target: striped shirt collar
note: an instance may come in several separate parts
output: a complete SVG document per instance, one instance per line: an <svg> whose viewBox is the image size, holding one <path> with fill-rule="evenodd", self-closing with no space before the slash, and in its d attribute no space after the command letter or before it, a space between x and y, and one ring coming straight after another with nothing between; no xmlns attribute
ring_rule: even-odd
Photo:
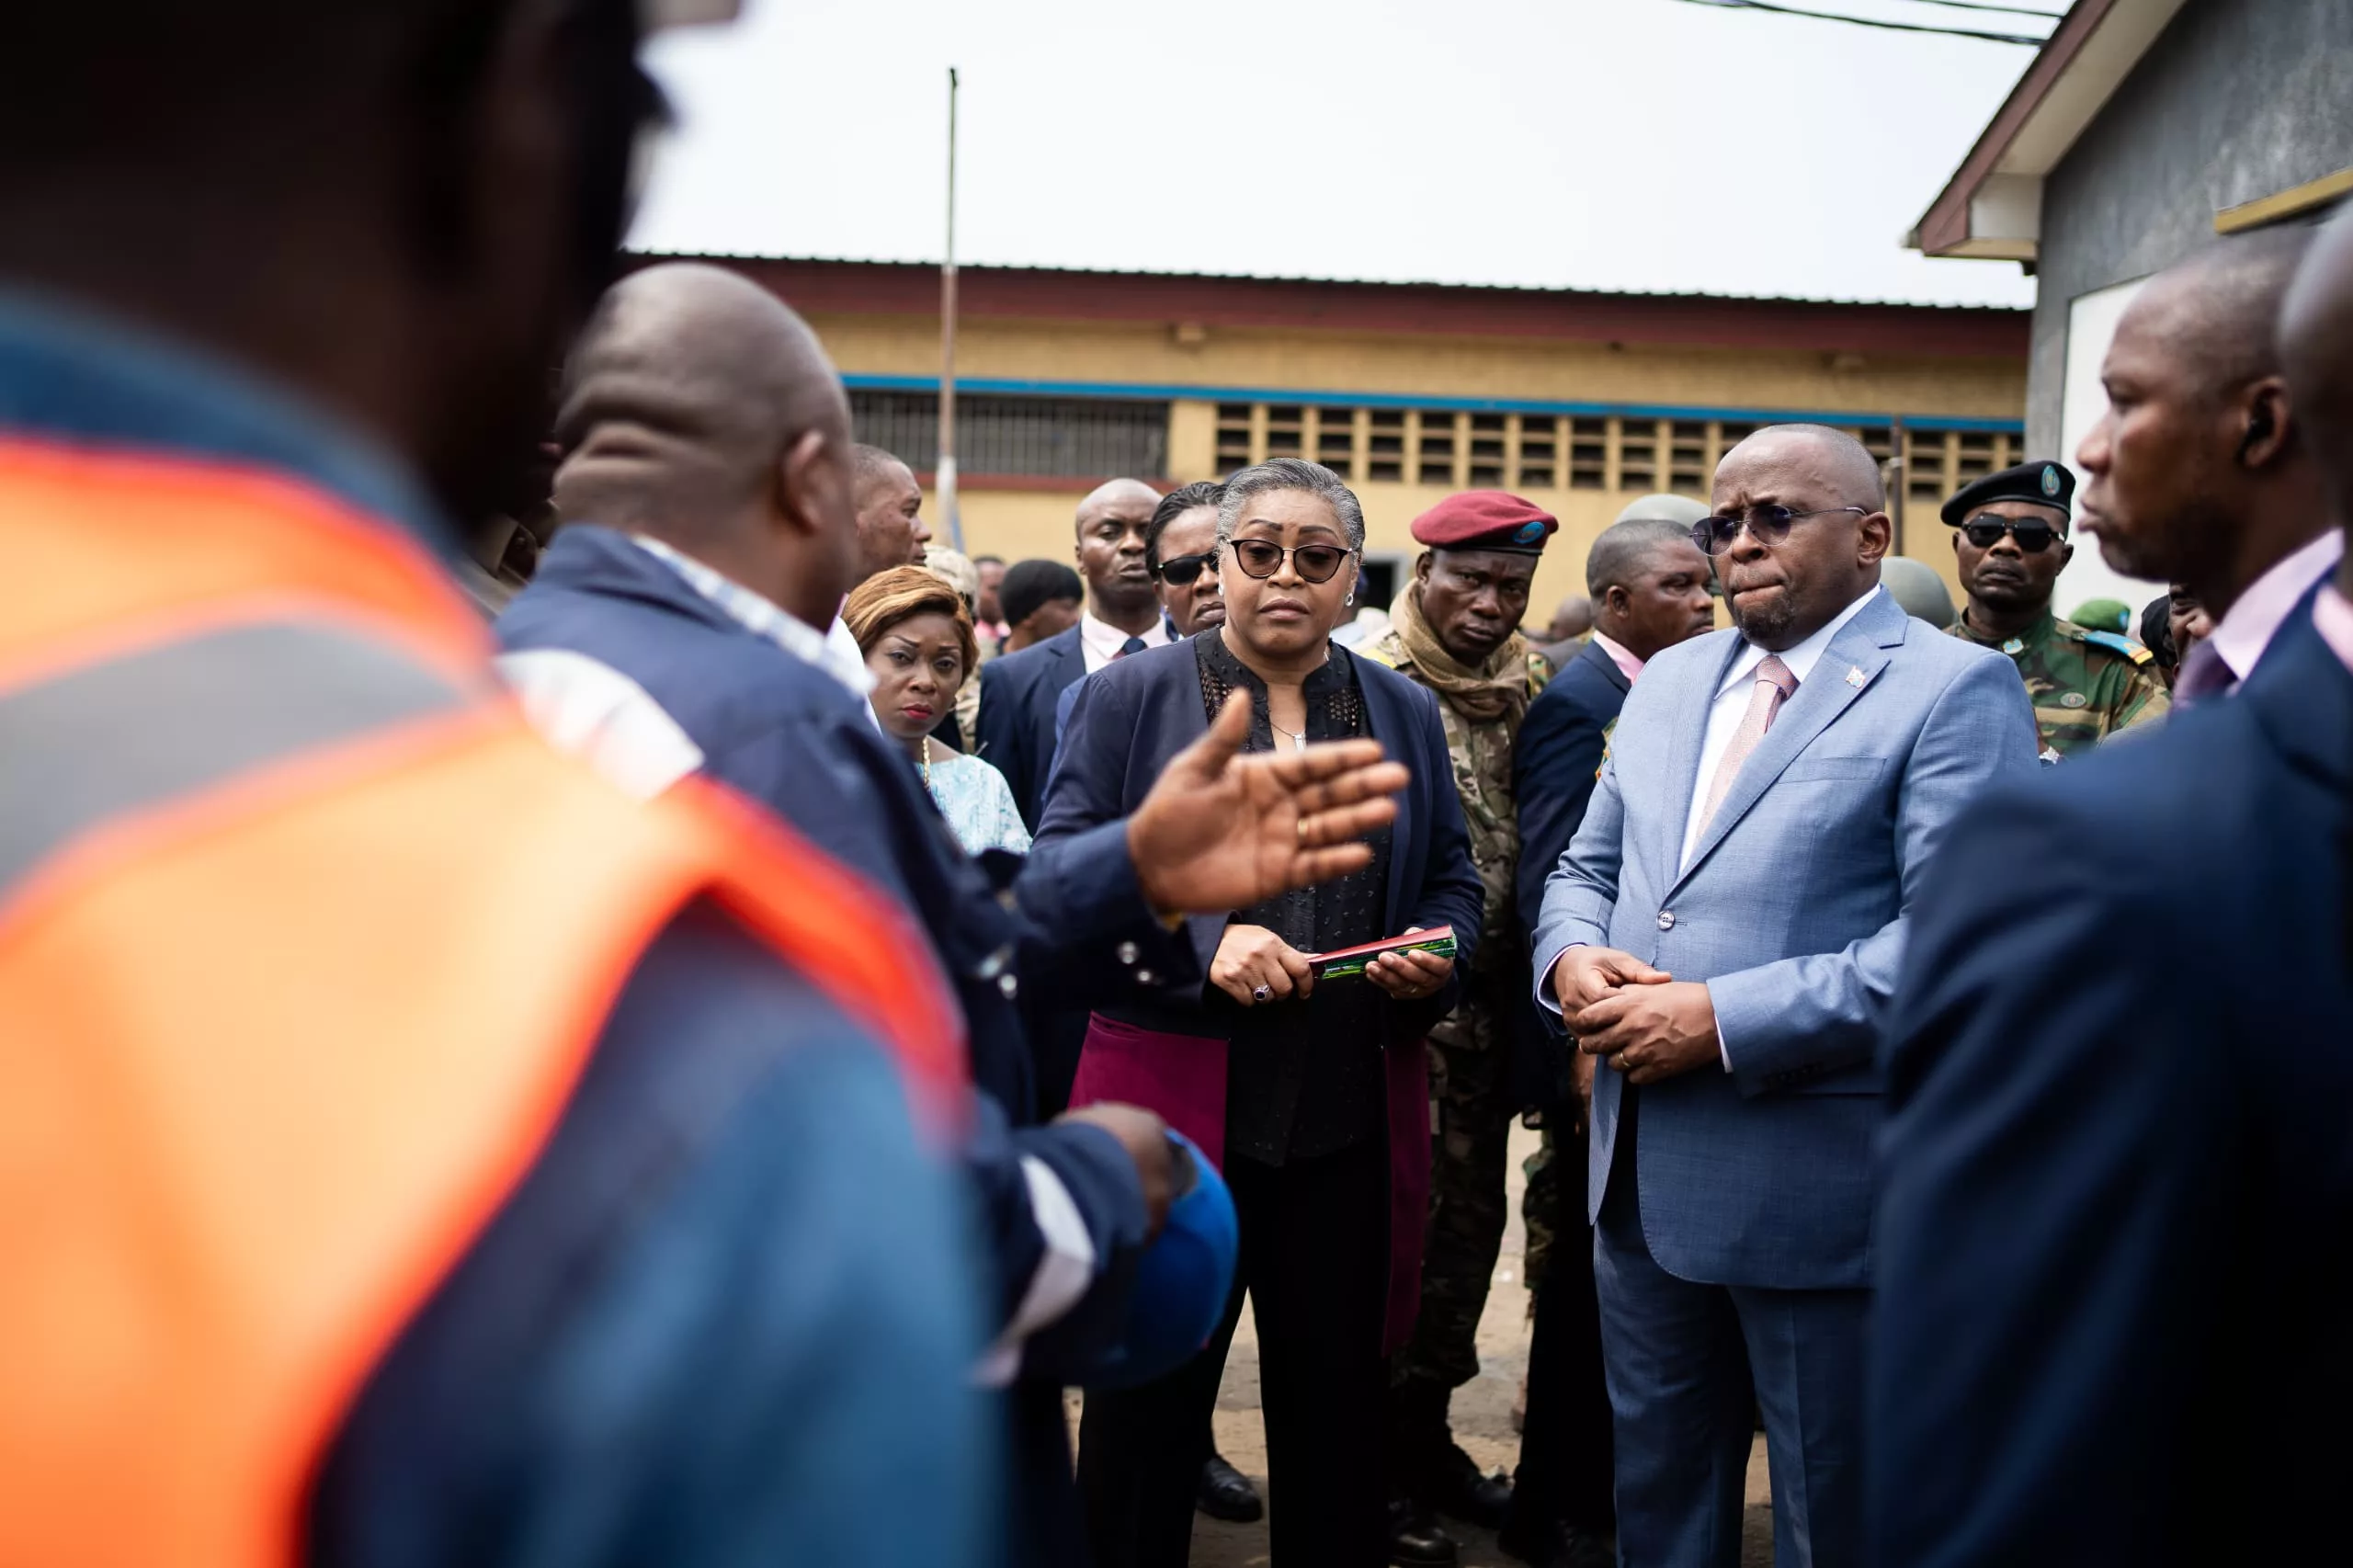
<svg viewBox="0 0 2353 1568"><path fill-rule="evenodd" d="M813 628L764 597L663 541L632 533L631 541L672 569L691 589L740 625L833 676L863 701L876 683L862 661L851 656L847 650L856 645Z"/></svg>

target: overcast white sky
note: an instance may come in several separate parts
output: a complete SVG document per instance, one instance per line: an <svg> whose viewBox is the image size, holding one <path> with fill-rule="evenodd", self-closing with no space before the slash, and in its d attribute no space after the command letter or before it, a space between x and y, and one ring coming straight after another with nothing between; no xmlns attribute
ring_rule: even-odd
<svg viewBox="0 0 2353 1568"><path fill-rule="evenodd" d="M1198 0L1143 6L1093 0L748 0L742 24L660 40L651 57L683 120L662 155L633 240L642 248L933 261L942 253L946 67L962 72L961 255L965 262L1972 303L2029 304L2033 285L2010 263L1928 260L1903 249L1903 240L2033 55L2026 47L1875 30L1664 0ZM2046 24L1902 0L1790 0L1819 9L2041 33ZM2057 11L2062 0L2006 0Z"/></svg>

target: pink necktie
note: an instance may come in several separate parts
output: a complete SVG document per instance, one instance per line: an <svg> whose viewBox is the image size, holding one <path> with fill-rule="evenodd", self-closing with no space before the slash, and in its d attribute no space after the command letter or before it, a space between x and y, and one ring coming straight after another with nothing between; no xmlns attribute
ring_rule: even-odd
<svg viewBox="0 0 2353 1568"><path fill-rule="evenodd" d="M1778 655L1768 653L1756 669L1750 702L1742 722L1722 758L1711 781L1701 823L1703 833L1712 821L1745 761L1768 732L1781 705L1796 689L1799 683Z"/></svg>

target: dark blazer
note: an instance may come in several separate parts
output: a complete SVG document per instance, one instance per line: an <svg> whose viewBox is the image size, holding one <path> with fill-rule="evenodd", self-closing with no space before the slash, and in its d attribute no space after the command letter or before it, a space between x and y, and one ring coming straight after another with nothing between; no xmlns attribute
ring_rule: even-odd
<svg viewBox="0 0 2353 1568"><path fill-rule="evenodd" d="M1040 824L1055 751L1057 700L1063 690L1086 674L1079 628L1074 625L1064 631L1017 653L1001 656L981 668L981 694L976 724L977 756L995 766L1007 780L1026 824L1035 833Z"/></svg>
<svg viewBox="0 0 2353 1568"><path fill-rule="evenodd" d="M1020 984L1102 1003L1128 998L1108 982L1120 973L1196 981L1188 945L1166 938L1144 900L1120 829L1025 858L991 855L975 863L956 846L907 758L881 736L864 704L824 672L739 624L620 533L576 524L560 532L536 575L496 624L507 650L561 649L585 654L632 680L703 752L700 771L758 801L903 902L925 928L959 990L972 1037L974 1078L1022 1122L1032 1098L1025 1030L1002 984L1008 971ZM1103 962L1107 955L1131 952L1134 963Z"/></svg>
<svg viewBox="0 0 2353 1568"><path fill-rule="evenodd" d="M1516 880L1516 903L1523 928L1532 932L1537 926L1546 882L1583 820L1603 757L1605 732L1620 712L1632 684L1599 644L1587 641L1529 704L1514 747L1514 785L1521 852Z"/></svg>
<svg viewBox="0 0 2353 1568"><path fill-rule="evenodd" d="M1605 733L1620 710L1632 684L1601 647L1589 641L1573 647L1566 664L1529 706L1515 744L1513 766L1520 853L1516 873L1515 907L1523 936L1537 929L1547 881L1584 819L1605 751ZM1572 1095L1567 1036L1558 1017L1525 998L1513 1034L1512 1089L1518 1103L1545 1109L1563 1105Z"/></svg>
<svg viewBox="0 0 2353 1568"><path fill-rule="evenodd" d="M1953 831L1922 900L1884 1050L1887 1087L1869 1475L1874 1561L1889 1566L2315 1562L2343 1528L2342 1486L2353 1461L2353 961L2347 862L2353 823L2353 677L2299 612L2234 699L2214 700L1988 798Z"/></svg>
<svg viewBox="0 0 2353 1568"><path fill-rule="evenodd" d="M1186 642L1122 658L1087 681L1071 714L1038 843L1048 849L1131 813L1175 756L1207 732L1197 652ZM1479 932L1485 895L1473 868L1437 701L1429 691L1390 669L1336 646L1332 657L1350 659L1363 695L1371 735L1413 774L1392 827L1383 936L1413 926L1452 926L1458 941L1457 977L1467 970ZM1428 1158L1426 1058L1419 1042L1460 999L1459 978L1435 998L1384 1007L1389 1071L1392 1267L1387 1337L1393 1346L1409 1328L1417 1291L1421 1229L1426 1219ZM1238 1008L1205 983L1188 995L1167 987L1119 1010L1120 1021L1157 1035L1191 1037L1222 1116L1224 1050ZM1186 926L1203 976L1231 917L1193 917ZM1152 1062L1135 1062L1139 1072L1105 1085L1121 1096L1154 1105Z"/></svg>

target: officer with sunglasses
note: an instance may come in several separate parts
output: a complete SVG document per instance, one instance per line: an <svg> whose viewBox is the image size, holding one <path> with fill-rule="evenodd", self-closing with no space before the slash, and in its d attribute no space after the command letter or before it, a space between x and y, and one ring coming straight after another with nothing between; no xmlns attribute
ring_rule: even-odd
<svg viewBox="0 0 2353 1568"><path fill-rule="evenodd" d="M1967 606L1950 633L2001 650L2017 663L2034 707L2046 763L2078 755L2119 730L2154 722L2166 713L2170 699L2151 652L2117 633L2087 629L2055 617L2051 606L2057 579L2074 553L2067 538L2075 479L2064 464L2036 460L1985 476L1958 491L1940 510L1943 521L1954 528L1954 546Z"/></svg>

